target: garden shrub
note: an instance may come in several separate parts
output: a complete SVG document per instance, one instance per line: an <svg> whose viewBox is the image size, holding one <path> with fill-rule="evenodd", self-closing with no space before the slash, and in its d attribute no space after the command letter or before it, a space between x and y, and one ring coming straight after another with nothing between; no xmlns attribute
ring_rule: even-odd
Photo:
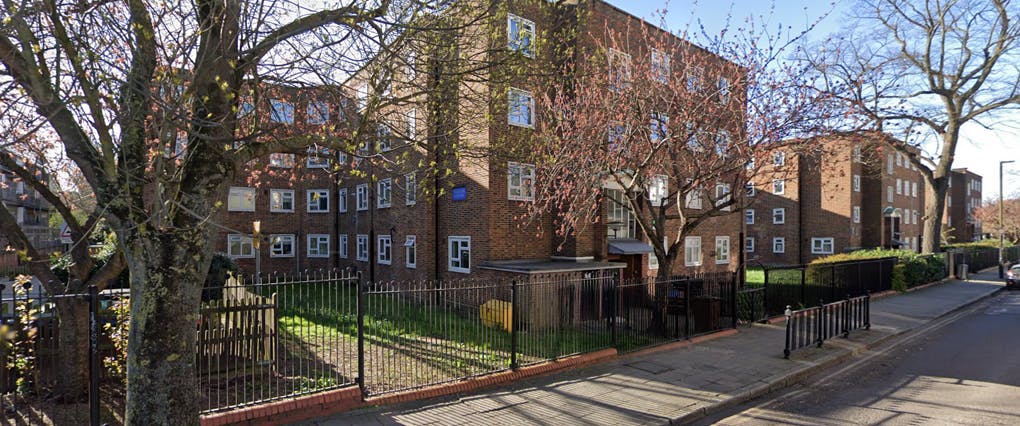
<svg viewBox="0 0 1020 426"><path fill-rule="evenodd" d="M893 289L904 289L936 281L945 277L944 254L934 255L922 255L909 250L871 249L854 251L850 253L843 253L816 259L811 264L821 264L853 260L873 259L891 257L896 257L899 268L899 273L894 267L893 278ZM900 281L896 281L898 273Z"/></svg>

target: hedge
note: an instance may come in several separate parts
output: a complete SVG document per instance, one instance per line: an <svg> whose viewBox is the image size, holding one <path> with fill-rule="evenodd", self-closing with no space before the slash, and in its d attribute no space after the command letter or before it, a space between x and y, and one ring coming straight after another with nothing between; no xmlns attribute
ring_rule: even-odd
<svg viewBox="0 0 1020 426"><path fill-rule="evenodd" d="M893 271L892 288L900 291L939 280L945 277L945 254L929 255L921 255L909 250L869 249L846 253L837 254L816 259L809 264L814 265L856 260L896 257L898 261Z"/></svg>

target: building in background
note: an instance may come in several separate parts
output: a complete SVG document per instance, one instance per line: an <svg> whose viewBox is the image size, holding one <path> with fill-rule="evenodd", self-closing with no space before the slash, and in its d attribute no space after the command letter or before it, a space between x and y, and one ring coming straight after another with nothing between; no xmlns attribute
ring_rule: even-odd
<svg viewBox="0 0 1020 426"><path fill-rule="evenodd" d="M624 270L624 277L654 277L657 265L646 236L634 227L629 212L606 201L602 219L581 233L563 239L554 234L554 212L528 224L516 219L526 211L521 205L534 199L535 166L514 149L533 139L539 127L535 107L545 89L536 78L493 69L493 80L451 86L415 69L437 69L433 66L415 67L415 63L433 55L412 51L399 63L368 66L346 83L357 124L341 118L343 109L328 103L328 124L353 126L376 136L345 154L327 151L306 155L278 154L248 167L254 172L232 187L221 223L225 225L216 242L218 249L233 257L249 272L254 272L255 256L263 273L339 267L361 271L369 280L448 279L571 273L592 277ZM611 30L649 26L641 20L599 0L574 4L543 2L512 2L489 23L501 30L461 34L480 46L492 45L514 54L536 73L563 61L585 60L584 49L594 49L592 40ZM735 270L742 216L737 212L705 221L688 239L674 269L678 273ZM260 119L281 126L312 126L321 121L319 102L294 96L266 99L254 109L263 112ZM456 105L453 109L439 111L408 103L373 112L370 102L380 96L402 96L401 87L417 83L431 88L418 105ZM489 154L476 157L456 151L461 146L487 147ZM471 104L464 99L466 89L483 94L484 104ZM581 49L552 48L535 42L539 37ZM261 250L254 249L252 223L260 222ZM401 162L361 161L363 157L383 158L400 156ZM695 49L711 60L725 62L704 50ZM636 46L628 55L650 55ZM321 160L338 166L318 168ZM676 64L673 72L682 72L681 64ZM265 171L280 171L267 177Z"/></svg>
<svg viewBox="0 0 1020 426"><path fill-rule="evenodd" d="M922 175L905 155L892 149L882 141L890 136L876 133L820 137L798 152L778 148L771 153L770 163L755 179L754 201L744 212L747 232L745 246L749 263L792 264L807 263L816 258L863 248L894 247L918 250L921 244L924 186Z"/></svg>
<svg viewBox="0 0 1020 426"><path fill-rule="evenodd" d="M975 173L965 168L958 168L951 171L943 219L943 234L949 243L975 241L981 239L983 235L982 222L974 216L974 211L982 205L982 176Z"/></svg>
<svg viewBox="0 0 1020 426"><path fill-rule="evenodd" d="M43 252L61 248L54 229L50 229L49 222L53 207L36 191L15 175L13 171L0 167L0 198L8 210L16 219L19 226L34 247ZM48 184L50 177L41 170L37 170L39 181ZM7 247L6 235L2 244Z"/></svg>

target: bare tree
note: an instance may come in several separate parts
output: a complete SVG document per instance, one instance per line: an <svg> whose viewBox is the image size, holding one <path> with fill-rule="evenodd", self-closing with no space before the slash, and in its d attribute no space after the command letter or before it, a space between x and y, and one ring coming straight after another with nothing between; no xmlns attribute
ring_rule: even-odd
<svg viewBox="0 0 1020 426"><path fill-rule="evenodd" d="M6 2L0 17L0 93L23 93L18 108L29 120L20 129L44 128L53 132L60 147L95 194L96 210L89 220L104 219L114 231L131 277L131 317L128 353L127 424L197 424L199 409L195 370L195 326L201 290L212 254L210 222L223 203L228 187L250 161L276 151L301 150L316 144L350 148L352 130L345 127L316 132L275 133L274 129L244 127L239 108L266 86L336 86L371 60L384 62L398 43L413 34L451 29L426 18L440 12L468 11L481 16L490 10L467 2L400 0L359 1L342 0L314 6L290 1L241 1L154 2L133 0L93 3L47 0L37 2ZM71 231L79 240L90 226L78 222ZM303 71L314 68L326 70L311 77ZM60 199L48 200L60 209Z"/></svg>
<svg viewBox="0 0 1020 426"><path fill-rule="evenodd" d="M901 0L865 0L860 2L853 28L843 39L829 42L808 53L807 59L832 87L827 88L831 95L843 102L849 114L857 114L870 121L875 128L892 134L903 141L892 145L919 168L927 183L922 250L928 253L939 250L940 230L951 171L961 133L967 125L991 128L1003 125L1002 119L1020 105L1020 75L1015 66L1020 57L1017 40L1020 35L1017 3L1006 0L932 0L920 2Z"/></svg>
<svg viewBox="0 0 1020 426"><path fill-rule="evenodd" d="M562 236L576 234L603 219L605 209L630 212L639 237L647 238L658 261L658 278L672 275L685 238L705 223L727 217L736 225L742 220L738 212L752 200L744 196L748 184L769 160L769 151L781 146L800 150L802 136L823 132L832 112L824 96L813 89L804 69L782 60L790 45L748 30L729 41L709 38L704 48L644 23L634 21L630 27L614 29L602 22L590 23L590 33L582 33L582 60L566 64L562 79L550 82L552 89L542 104L546 127L534 151L537 169L534 202L530 204L528 219L549 211L557 213L557 233Z"/></svg>

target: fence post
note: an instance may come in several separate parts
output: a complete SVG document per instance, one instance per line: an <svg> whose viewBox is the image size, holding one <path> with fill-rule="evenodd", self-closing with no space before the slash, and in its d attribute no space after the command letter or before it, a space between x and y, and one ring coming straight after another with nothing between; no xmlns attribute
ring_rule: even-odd
<svg viewBox="0 0 1020 426"><path fill-rule="evenodd" d="M870 300L871 298L870 291L866 291L864 303L865 303L864 307L865 315L864 322L865 320L865 329L870 331Z"/></svg>
<svg viewBox="0 0 1020 426"><path fill-rule="evenodd" d="M800 302L802 306L807 307L808 305L806 299L806 271L807 267L806 265L800 269L801 274L800 275L800 285L801 293Z"/></svg>
<svg viewBox="0 0 1020 426"><path fill-rule="evenodd" d="M691 316L691 306L690 302L691 298L691 292L690 279L685 279L685 291L684 295L685 311L685 339L689 339L692 333Z"/></svg>
<svg viewBox="0 0 1020 426"><path fill-rule="evenodd" d="M763 282L764 280L763 289L763 308L765 312L763 316L767 319L769 315L768 295L769 275L769 271L767 267L763 267Z"/></svg>
<svg viewBox="0 0 1020 426"><path fill-rule="evenodd" d="M785 339L784 358L788 359L791 352L791 338L792 316L792 311L790 305L787 305L784 313L786 317L786 332Z"/></svg>
<svg viewBox="0 0 1020 426"><path fill-rule="evenodd" d="M737 292L738 286L740 279L740 271L734 273L732 286L731 287L731 306L732 324L732 328L736 329L738 326L738 313Z"/></svg>
<svg viewBox="0 0 1020 426"><path fill-rule="evenodd" d="M843 319L843 337L846 338L848 337L850 328L851 310L851 297L848 292L846 295L846 301L844 306Z"/></svg>
<svg viewBox="0 0 1020 426"><path fill-rule="evenodd" d="M836 290L836 264L831 264L830 281L830 299L832 302L836 300L835 294Z"/></svg>
<svg viewBox="0 0 1020 426"><path fill-rule="evenodd" d="M616 322L619 311L619 301L621 288L620 284L620 272L611 277L613 285L611 294L610 313L610 318L609 322L611 337L611 343L614 348L617 347Z"/></svg>
<svg viewBox="0 0 1020 426"><path fill-rule="evenodd" d="M511 342L511 355L510 368L516 370L518 367L518 359L517 354L518 350L517 346L518 346L517 322L518 318L517 287L517 280L511 280L511 322L510 326Z"/></svg>
<svg viewBox="0 0 1020 426"><path fill-rule="evenodd" d="M822 345L824 338L825 317L825 309L824 302L820 298L819 300L816 335L817 335L817 346L819 349Z"/></svg>
<svg viewBox="0 0 1020 426"><path fill-rule="evenodd" d="M100 426L100 421L99 384L100 362L98 342L99 336L99 299L98 288L94 285L88 286L89 312L89 392L90 424L93 426Z"/></svg>
<svg viewBox="0 0 1020 426"><path fill-rule="evenodd" d="M364 318L365 314L364 297L364 285L360 270L357 274L357 301L356 305L357 315L357 339L358 361L358 377L357 381L359 386L362 399L366 398L365 366L364 341Z"/></svg>

